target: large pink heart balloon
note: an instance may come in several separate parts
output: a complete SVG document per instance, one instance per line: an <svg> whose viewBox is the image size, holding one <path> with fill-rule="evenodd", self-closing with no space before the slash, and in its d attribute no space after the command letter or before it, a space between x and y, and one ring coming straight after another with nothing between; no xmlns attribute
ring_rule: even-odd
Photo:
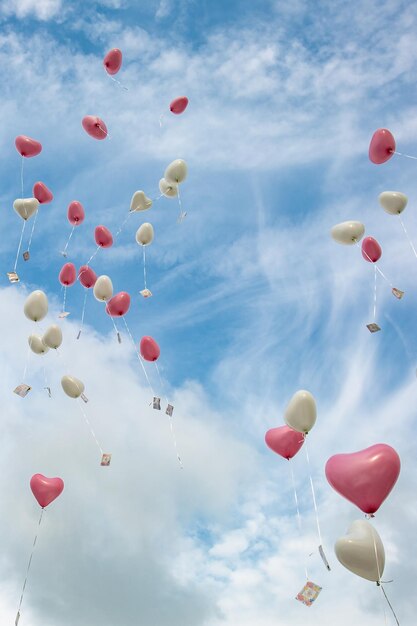
<svg viewBox="0 0 417 626"><path fill-rule="evenodd" d="M16 136L15 145L17 150L22 156L27 158L36 156L42 151L42 147L41 143L36 140L24 135Z"/></svg>
<svg viewBox="0 0 417 626"><path fill-rule="evenodd" d="M113 243L113 238L111 233L109 229L102 225L100 225L95 228L95 240L97 245L101 247L106 248L111 247Z"/></svg>
<svg viewBox="0 0 417 626"><path fill-rule="evenodd" d="M80 282L84 287L88 289L94 286L97 280L97 276L93 269L87 265L84 265L80 267L78 274Z"/></svg>
<svg viewBox="0 0 417 626"><path fill-rule="evenodd" d="M120 292L115 295L107 302L106 309L107 314L112 317L117 317L124 316L128 311L130 307L130 295L126 292Z"/></svg>
<svg viewBox="0 0 417 626"><path fill-rule="evenodd" d="M160 353L160 349L157 343L152 337L148 336L143 336L140 342L140 351L141 355L145 360L150 361L156 361L159 357Z"/></svg>
<svg viewBox="0 0 417 626"><path fill-rule="evenodd" d="M188 105L188 98L184 96L175 99L171 102L170 107L170 111L175 114L180 114L185 110Z"/></svg>
<svg viewBox="0 0 417 626"><path fill-rule="evenodd" d="M105 139L108 134L106 125L102 119L96 116L89 115L84 117L82 121L82 125L85 131L91 136L96 139L101 140Z"/></svg>
<svg viewBox="0 0 417 626"><path fill-rule="evenodd" d="M103 62L106 72L110 75L114 75L119 71L122 64L122 53L120 49L114 48L109 51L104 58Z"/></svg>
<svg viewBox="0 0 417 626"><path fill-rule="evenodd" d="M77 226L81 224L84 220L85 216L85 212L82 204L78 201L72 201L68 207L67 213L67 217L69 221L73 226Z"/></svg>
<svg viewBox="0 0 417 626"><path fill-rule="evenodd" d="M59 275L59 280L63 286L70 286L74 284L76 280L77 275L75 266L72 262L67 262L61 269Z"/></svg>
<svg viewBox="0 0 417 626"><path fill-rule="evenodd" d="M372 137L369 147L369 159L376 164L381 164L389 160L395 152L396 144L394 137L390 131L382 128L375 131L374 135Z"/></svg>
<svg viewBox="0 0 417 626"><path fill-rule="evenodd" d="M34 474L30 481L30 486L33 493L40 506L43 508L47 506L60 495L64 488L64 483L62 479L57 477L51 478L46 477L41 474Z"/></svg>
<svg viewBox="0 0 417 626"><path fill-rule="evenodd" d="M362 256L366 261L375 263L379 260L382 254L382 249L380 245L377 240L370 236L363 239L362 244Z"/></svg>
<svg viewBox="0 0 417 626"><path fill-rule="evenodd" d="M304 442L304 436L299 432L294 430L288 426L286 425L268 430L265 436L265 441L268 447L275 452L288 460L294 457L296 453L300 450Z"/></svg>
<svg viewBox="0 0 417 626"><path fill-rule="evenodd" d="M401 463L397 452L387 444L377 444L358 452L334 455L326 463L325 471L327 479L331 486L340 494L360 508L364 513L371 514L376 512L394 487L400 472Z"/></svg>
<svg viewBox="0 0 417 626"><path fill-rule="evenodd" d="M34 184L33 189L33 195L39 202L41 204L50 203L53 199L53 195L51 191L44 183L39 181Z"/></svg>

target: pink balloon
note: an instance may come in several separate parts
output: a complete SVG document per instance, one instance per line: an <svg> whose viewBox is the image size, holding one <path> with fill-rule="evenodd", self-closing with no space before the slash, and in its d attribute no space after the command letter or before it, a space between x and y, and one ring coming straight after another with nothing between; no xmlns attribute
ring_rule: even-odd
<svg viewBox="0 0 417 626"><path fill-rule="evenodd" d="M331 457L326 464L325 471L328 482L338 493L356 505L366 514L372 514L376 512L394 487L400 472L401 463L397 452L387 444L377 444L358 452L347 454L338 454Z"/></svg>
<svg viewBox="0 0 417 626"><path fill-rule="evenodd" d="M286 425L285 425L268 430L265 436L265 441L268 447L276 453L288 460L294 457L300 449L304 442L304 438L302 434L294 430Z"/></svg>
<svg viewBox="0 0 417 626"><path fill-rule="evenodd" d="M80 283L86 288L88 289L94 286L97 280L97 276L93 269L86 265L80 267L78 275Z"/></svg>
<svg viewBox="0 0 417 626"><path fill-rule="evenodd" d="M91 136L96 139L101 140L105 139L108 134L106 125L103 120L98 117L89 115L91 116L85 116L82 121L82 125L85 131Z"/></svg>
<svg viewBox="0 0 417 626"><path fill-rule="evenodd" d="M39 202L41 204L50 203L53 199L53 195L51 191L44 183L39 181L34 184L33 189L33 195Z"/></svg>
<svg viewBox="0 0 417 626"><path fill-rule="evenodd" d="M84 221L85 217L85 212L82 204L78 201L73 201L68 205L67 215L69 222L74 226L78 226Z"/></svg>
<svg viewBox="0 0 417 626"><path fill-rule="evenodd" d="M187 97L183 96L175 99L171 102L170 107L170 111L175 114L181 114L186 108L189 102Z"/></svg>
<svg viewBox="0 0 417 626"><path fill-rule="evenodd" d="M148 336L143 336L140 342L140 351L141 355L145 360L150 361L156 361L160 354L160 349L157 343L152 337Z"/></svg>
<svg viewBox="0 0 417 626"><path fill-rule="evenodd" d="M17 150L22 156L27 158L36 156L42 151L42 147L41 143L36 140L24 135L18 135L15 140L15 145Z"/></svg>
<svg viewBox="0 0 417 626"><path fill-rule="evenodd" d="M114 48L109 51L104 58L103 63L107 73L110 75L114 75L119 71L122 64L122 53L120 49Z"/></svg>
<svg viewBox="0 0 417 626"><path fill-rule="evenodd" d="M126 292L120 292L114 296L107 302L106 309L107 314L113 317L117 317L124 316L128 311L130 307L130 295Z"/></svg>
<svg viewBox="0 0 417 626"><path fill-rule="evenodd" d="M43 508L47 506L61 494L64 488L64 483L62 479L57 477L51 478L46 477L41 474L34 474L30 481L30 487L39 505Z"/></svg>
<svg viewBox="0 0 417 626"><path fill-rule="evenodd" d="M75 266L72 262L67 262L61 269L59 275L59 280L63 286L70 286L74 284L76 280L77 275Z"/></svg>
<svg viewBox="0 0 417 626"><path fill-rule="evenodd" d="M365 260L373 263L377 262L380 258L382 254L382 250L380 245L374 237L369 236L362 240L362 255Z"/></svg>
<svg viewBox="0 0 417 626"><path fill-rule="evenodd" d="M105 248L111 247L113 243L113 238L111 233L104 225L100 225L95 228L95 240L98 246Z"/></svg>
<svg viewBox="0 0 417 626"><path fill-rule="evenodd" d="M389 160L395 152L396 144L394 137L390 131L382 128L375 131L374 135L372 137L369 147L369 159L376 164L381 164Z"/></svg>

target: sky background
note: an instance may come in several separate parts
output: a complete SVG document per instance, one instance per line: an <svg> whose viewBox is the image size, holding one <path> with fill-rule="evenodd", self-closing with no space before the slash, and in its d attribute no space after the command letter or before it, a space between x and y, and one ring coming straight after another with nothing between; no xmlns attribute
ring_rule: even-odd
<svg viewBox="0 0 417 626"><path fill-rule="evenodd" d="M394 133L399 151L417 156L416 53L417 6L400 0L351 4L338 1L134 1L66 2L58 0L12 0L0 4L0 59L2 68L0 209L2 213L0 308L1 488L0 622L13 624L39 513L28 483L34 473L63 477L66 489L44 514L23 606L20 626L112 626L123 623L162 626L255 626L384 624L384 603L377 587L342 568L334 555L333 544L362 513L332 490L324 476L324 465L332 454L357 451L379 442L394 446L402 460L401 478L373 521L386 549L385 587L402 624L413 624L417 510L415 500L417 338L415 334L417 263L396 216L386 214L377 201L382 190L400 190L410 197L403 218L412 241L417 242L415 161L397 156L379 167L368 161L368 144L375 129L386 126ZM110 274L115 291L128 290L133 301L126 319L137 345L142 335L152 335L161 347L162 386L153 364L145 364L153 389L174 404L174 430L184 469L179 469L167 416L148 407L152 395L121 321L121 345L103 306L88 294L84 331L77 342L84 293L79 283L68 289L63 345L58 354L28 355L28 335L57 322L63 299L58 274L64 260L60 253L71 230L65 214L70 201L81 200L87 217L71 238L68 259L80 267L95 250L94 227L103 223L115 233L128 215L132 194L141 188L151 199L159 196L158 183L169 163L179 157L188 163L188 175L180 189L186 220L177 225L178 200L161 198L146 212L132 215L111 249L99 251L92 264L97 274ZM299 535L288 463L265 447L264 433L282 424L285 407L296 390L307 389L317 398L318 418L308 442L325 550L333 570L327 573L317 552L318 541L304 450L292 461L304 524ZM22 223L12 206L20 195L20 159L13 142L20 133L40 140L44 151L24 163L24 197L32 195L33 182L42 181L53 191L55 201L40 208L29 262L19 261L20 284L9 285L6 272L12 270ZM371 335L374 273L357 248L337 246L328 233L335 223L359 219L382 246L381 270L405 295L402 301L392 297L389 285L378 276L377 321L383 330ZM105 450L113 454L111 466L104 469L77 402L64 395L59 381L65 373L83 380L89 401L83 408ZM137 228L146 220L154 224L155 240L147 250L148 285L154 296L144 301L142 254L134 239ZM36 326L23 315L24 300L33 289L44 289L49 299L49 316ZM101 65L105 53L115 46L123 51L123 66L117 77L128 91L111 81ZM81 118L96 114L106 122L111 138L97 142L83 131ZM311 580L324 588L311 609L293 599L305 583L305 564ZM181 116L170 115L169 102L186 94L190 105ZM34 388L24 400L12 393L27 366L25 381ZM32 227L27 223L23 250Z"/></svg>

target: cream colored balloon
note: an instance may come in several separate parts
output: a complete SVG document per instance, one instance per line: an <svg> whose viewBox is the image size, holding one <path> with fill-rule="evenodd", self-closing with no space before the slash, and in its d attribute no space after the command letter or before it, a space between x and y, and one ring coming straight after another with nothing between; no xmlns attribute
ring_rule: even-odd
<svg viewBox="0 0 417 626"><path fill-rule="evenodd" d="M75 399L81 396L85 388L83 382L72 376L66 375L61 378L61 384L64 391L68 396Z"/></svg>
<svg viewBox="0 0 417 626"><path fill-rule="evenodd" d="M406 208L408 201L408 197L401 192L393 191L384 191L379 196L379 201L381 205L386 212L390 214L399 214Z"/></svg>
<svg viewBox="0 0 417 626"><path fill-rule="evenodd" d="M57 349L62 343L63 338L61 328L57 325L54 324L49 327L44 334L42 338L43 343L50 348Z"/></svg>
<svg viewBox="0 0 417 626"><path fill-rule="evenodd" d="M143 223L139 228L136 233L136 240L138 244L145 246L151 244L154 238L154 230L152 224L148 223Z"/></svg>
<svg viewBox="0 0 417 626"><path fill-rule="evenodd" d="M33 215L35 214L38 209L39 205L39 201L35 198L25 198L23 199L16 199L13 204L14 210L18 213L20 217L26 221Z"/></svg>
<svg viewBox="0 0 417 626"><path fill-rule="evenodd" d="M135 212L143 211L149 209L152 205L152 200L146 196L143 191L136 191L133 195L131 200L130 211Z"/></svg>
<svg viewBox="0 0 417 626"><path fill-rule="evenodd" d="M165 180L169 183L180 183L184 181L187 175L187 166L185 161L181 159L176 159L168 165L165 171L164 176Z"/></svg>
<svg viewBox="0 0 417 626"><path fill-rule="evenodd" d="M47 315L48 311L48 301L46 296L44 292L40 290L35 290L28 296L25 302L24 307L24 313L27 318L31 320L36 322L41 320Z"/></svg>
<svg viewBox="0 0 417 626"><path fill-rule="evenodd" d="M93 288L93 292L95 297L98 301L108 301L113 295L113 287L112 282L109 276L105 275L102 275L98 277L96 282Z"/></svg>
<svg viewBox="0 0 417 626"><path fill-rule="evenodd" d="M352 245L356 243L361 240L365 232L365 226L361 222L355 221L348 221L337 224L331 230L331 235L334 240L339 243L345 245Z"/></svg>
<svg viewBox="0 0 417 626"><path fill-rule="evenodd" d="M312 428L316 422L317 412L315 400L313 396L309 391L303 390L298 390L292 397L287 407L284 415L284 419L288 426L301 433L308 433Z"/></svg>
<svg viewBox="0 0 417 626"><path fill-rule="evenodd" d="M178 187L177 183L172 182L168 182L165 178L161 178L159 182L159 189L161 193L162 194L167 197L176 197L178 194Z"/></svg>
<svg viewBox="0 0 417 626"><path fill-rule="evenodd" d="M335 545L335 552L338 559L342 565L357 575L370 581L379 582L384 570L385 562L385 553L383 544L379 535L372 525L366 520L356 520L350 525L346 535L338 539Z"/></svg>
<svg viewBox="0 0 417 626"><path fill-rule="evenodd" d="M49 347L43 343L42 337L36 334L31 334L28 338L28 342L31 350L36 354L43 354L49 351Z"/></svg>

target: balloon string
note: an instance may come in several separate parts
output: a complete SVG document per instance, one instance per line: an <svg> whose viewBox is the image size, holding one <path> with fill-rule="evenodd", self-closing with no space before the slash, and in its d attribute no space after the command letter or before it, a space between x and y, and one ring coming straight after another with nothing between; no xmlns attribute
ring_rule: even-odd
<svg viewBox="0 0 417 626"><path fill-rule="evenodd" d="M20 238L17 250L15 262L13 271L16 272L18 260L22 244L23 236L26 224L26 219L25 221L24 219L23 224L21 231Z"/></svg>
<svg viewBox="0 0 417 626"><path fill-rule="evenodd" d="M177 194L179 207L180 211L179 215L177 219L177 222L181 223L184 217L185 217L182 208L182 202L180 194L180 188L178 183L177 188Z"/></svg>
<svg viewBox="0 0 417 626"><path fill-rule="evenodd" d="M143 250L143 263L144 281L144 288L147 289L147 285L146 268L146 256L145 247L144 245L142 246Z"/></svg>
<svg viewBox="0 0 417 626"><path fill-rule="evenodd" d="M129 212L128 215L122 223L119 228L115 235L115 238L117 238L122 231L125 225L131 216L133 212Z"/></svg>
<svg viewBox="0 0 417 626"><path fill-rule="evenodd" d="M362 249L358 242L356 240L356 245L360 248L365 256L369 262L373 263L374 266L378 272L382 277L390 286L392 288L394 288L392 284L382 271L380 269L376 262L373 261L366 251Z"/></svg>
<svg viewBox="0 0 417 626"><path fill-rule="evenodd" d="M126 321L124 315L122 318L124 322L127 331L133 345L136 354L141 365L146 379L153 396L155 397L155 393L151 384L140 354L138 350L137 349L136 344L129 328Z"/></svg>
<svg viewBox="0 0 417 626"><path fill-rule="evenodd" d="M20 616L20 612L27 583L29 573L32 561L33 556L37 541L39 530L42 520L44 508L42 507L37 529L33 543L31 552L27 567L26 574L22 590L20 599L15 623L17 624L19 620Z"/></svg>
<svg viewBox="0 0 417 626"><path fill-rule="evenodd" d="M159 118L159 125L161 129L163 125L163 122L164 114L161 114Z"/></svg>
<svg viewBox="0 0 417 626"><path fill-rule="evenodd" d="M103 128L102 128L100 124L97 124L97 127L105 133L105 134L108 138L110 141L111 137L110 134Z"/></svg>
<svg viewBox="0 0 417 626"><path fill-rule="evenodd" d="M102 247L98 245L95 251L91 256L87 262L83 265L87 265L88 266L89 264L96 255L100 249Z"/></svg>
<svg viewBox="0 0 417 626"><path fill-rule="evenodd" d="M109 75L109 76L111 79L113 81L118 84L121 88L127 91L129 91L129 89L123 85L122 84L122 83L113 77Z"/></svg>
<svg viewBox="0 0 417 626"><path fill-rule="evenodd" d="M43 366L43 370L45 386L44 389L46 389L48 392L49 397L51 397L51 389L48 383L47 375L46 373L46 369L44 365Z"/></svg>
<svg viewBox="0 0 417 626"><path fill-rule="evenodd" d="M392 153L398 155L415 160L417 160L417 157L395 151L392 151Z"/></svg>
<svg viewBox="0 0 417 626"><path fill-rule="evenodd" d="M68 286L64 285L64 293L63 300L62 313L66 312L65 311L66 303L67 287Z"/></svg>
<svg viewBox="0 0 417 626"><path fill-rule="evenodd" d="M101 455L105 454L104 453L102 448L97 438L89 420L85 412L83 407L79 398L77 398L77 403L86 423L96 444L100 451Z"/></svg>
<svg viewBox="0 0 417 626"><path fill-rule="evenodd" d="M319 541L319 545L322 546L322 539L319 520L318 510L316 501L315 492L311 471L310 461L309 456L307 442L307 435L304 438L305 443L304 447L305 447L310 483L314 507Z"/></svg>
<svg viewBox="0 0 417 626"><path fill-rule="evenodd" d="M179 464L181 469L183 469L183 464L178 449L177 442L174 430L173 421L172 416L168 414L170 426L171 433L176 454ZM163 382L157 362L155 362L156 369L159 377L161 389L166 401L167 405L169 404L165 391L164 383Z"/></svg>
<svg viewBox="0 0 417 626"><path fill-rule="evenodd" d="M70 233L64 248L61 254L65 257L67 256L67 254L66 252L71 239L75 229L75 225L73 225Z"/></svg>
<svg viewBox="0 0 417 626"><path fill-rule="evenodd" d="M302 531L302 521L299 509L298 497L297 494L295 481L291 459L289 459L290 470L292 485L294 496L297 517L298 527L300 535L301 535ZM309 580L308 571L306 566L304 566L305 575L307 580Z"/></svg>
<svg viewBox="0 0 417 626"><path fill-rule="evenodd" d="M38 208L35 213L31 232L28 244L27 251L28 253L30 250L30 248L34 232L39 211L39 208Z"/></svg>
<svg viewBox="0 0 417 626"><path fill-rule="evenodd" d="M374 268L374 294L373 313L373 318L374 324L376 321L377 299L377 273L375 265Z"/></svg>
<svg viewBox="0 0 417 626"><path fill-rule="evenodd" d="M29 343L28 349L27 350L26 359L23 371L22 380L23 383L24 381L26 376L30 358L31 352L32 338L31 336Z"/></svg>
<svg viewBox="0 0 417 626"><path fill-rule="evenodd" d="M384 587L380 582L379 586L380 586L384 596L390 608L395 619L397 625L400 626L400 623L394 610L393 607L390 602L385 591Z"/></svg>
<svg viewBox="0 0 417 626"><path fill-rule="evenodd" d="M118 330L117 326L113 317L114 316L110 316L110 318L113 324L114 329L116 333L117 338L119 342L120 343L121 343L120 334Z"/></svg>
<svg viewBox="0 0 417 626"><path fill-rule="evenodd" d="M85 289L85 293L82 311L81 319L81 323L78 335L77 334L77 338L78 340L80 336L83 328L84 323L84 319L86 306L87 297L88 293L88 289L86 287Z"/></svg>
<svg viewBox="0 0 417 626"><path fill-rule="evenodd" d="M408 241L411 248L413 252L417 259L417 252L411 239L402 220L400 215L398 215L401 225Z"/></svg>
<svg viewBox="0 0 417 626"><path fill-rule="evenodd" d="M24 158L22 154L21 163L21 170L20 175L21 173L21 188L22 200L24 196L24 189L23 176L24 162Z"/></svg>

